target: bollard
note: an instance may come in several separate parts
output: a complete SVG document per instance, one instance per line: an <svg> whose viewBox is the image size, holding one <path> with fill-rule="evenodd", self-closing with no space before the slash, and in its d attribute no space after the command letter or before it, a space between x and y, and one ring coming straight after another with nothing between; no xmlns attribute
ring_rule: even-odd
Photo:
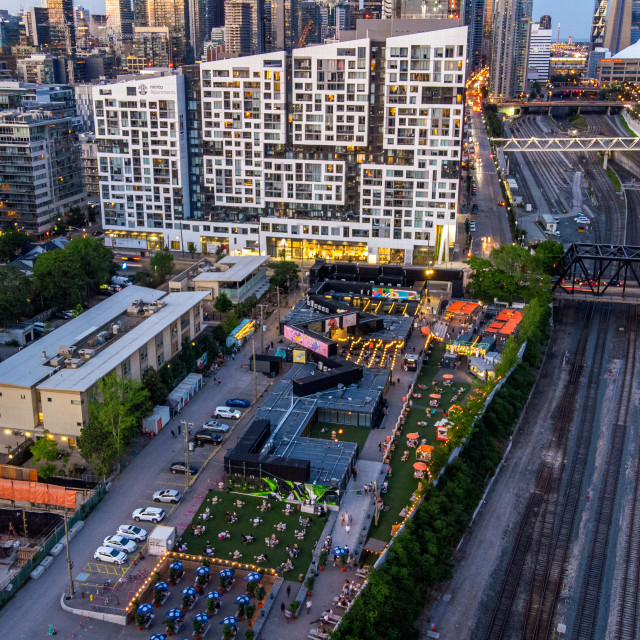
<svg viewBox="0 0 640 640"><path fill-rule="evenodd" d="M81 593L81 598L84 599L85 597L85 593L83 590Z"/></svg>

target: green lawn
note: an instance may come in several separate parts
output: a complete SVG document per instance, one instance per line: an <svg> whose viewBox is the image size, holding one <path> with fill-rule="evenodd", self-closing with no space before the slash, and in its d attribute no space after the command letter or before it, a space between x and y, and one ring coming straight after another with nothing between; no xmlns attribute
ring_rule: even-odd
<svg viewBox="0 0 640 640"><path fill-rule="evenodd" d="M432 354L428 363L424 365L419 375L417 383L425 385L426 389L421 389L416 385L413 392L422 394L423 398L413 398L414 405L407 416L402 436L398 438L396 447L391 460L392 473L387 494L382 495L385 505L390 507L388 511L383 511L380 516L378 527L372 526L370 533L372 537L382 540L390 540L393 525L401 522L403 518L399 514L402 509L409 504L409 500L413 492L417 490L419 480L414 477L413 464L416 460L415 449L409 449L410 454L408 460L403 462L401 458L407 449L405 435L416 430L431 446L440 446L436 436L435 423L443 419L442 408L447 408L452 404L451 398L454 394L453 388L441 386L440 410L434 415L426 412L430 399L428 394L432 393L431 383L437 373L441 371L440 364L445 348L443 343L437 342L433 344ZM461 403L470 388L465 384L466 393L458 396L457 403ZM417 421L428 422L427 426L418 426Z"/></svg>
<svg viewBox="0 0 640 640"><path fill-rule="evenodd" d="M265 552L269 560L260 566L277 569L279 565L289 557L285 549L287 545L291 547L297 542L301 550L300 556L293 560L294 570L285 575L297 578L298 574L306 571L311 561L313 550L327 520L308 514L303 515L312 519L304 540L298 542L294 537L294 530L301 529L298 520L300 513L296 511L288 517L282 513L286 503L270 500L273 509L260 513L259 508L263 499L245 494L210 491L193 520L194 524L202 523L207 527L204 535L194 536L190 527L183 534L182 541L187 543L188 553L201 554L208 539L214 548L214 557L228 561L236 548L243 554L240 562L254 564L254 557ZM265 542L265 537L270 536L274 532L280 544L274 548L268 548ZM225 515L226 511L238 513L238 520L231 524L226 522ZM243 544L241 537L242 533L253 536L257 539L251 544ZM211 513L211 518L204 523L199 516L209 506ZM225 540L218 540L218 532L229 530L231 537ZM287 525L286 531L277 532L274 525L284 521ZM258 516L264 521L256 527L249 521ZM233 503L238 499L246 503L240 508L234 507ZM218 497L218 503L212 506L210 500L214 496Z"/></svg>
<svg viewBox="0 0 640 640"><path fill-rule="evenodd" d="M325 439L331 439L333 430L335 431L338 439L342 441L357 443L361 452L371 432L371 428L349 425L336 425L328 423L316 422L311 428L306 437ZM323 428L326 431L322 432Z"/></svg>

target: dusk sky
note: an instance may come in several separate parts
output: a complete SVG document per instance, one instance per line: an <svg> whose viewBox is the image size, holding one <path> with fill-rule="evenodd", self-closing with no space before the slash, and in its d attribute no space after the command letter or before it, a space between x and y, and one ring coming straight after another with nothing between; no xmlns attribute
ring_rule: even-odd
<svg viewBox="0 0 640 640"><path fill-rule="evenodd" d="M554 33L554 42L557 31L558 21L561 25L561 40L566 40L569 35L573 35L576 40L585 40L589 39L591 15L593 4L593 0L564 0L560 3L556 0L534 0L533 15L533 20L539 20L541 14L549 14L552 18L552 26ZM26 9L33 4L39 6L39 0L1 0L0 6L14 12L18 13L21 3ZM93 13L104 13L104 0L74 0L74 5L82 5Z"/></svg>

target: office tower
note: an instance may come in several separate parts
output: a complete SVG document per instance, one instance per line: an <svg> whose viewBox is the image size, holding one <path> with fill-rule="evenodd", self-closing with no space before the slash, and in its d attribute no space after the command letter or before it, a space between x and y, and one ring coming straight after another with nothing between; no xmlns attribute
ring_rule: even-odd
<svg viewBox="0 0 640 640"><path fill-rule="evenodd" d="M482 57L485 62L491 62L492 52L492 34L493 24L494 4L494 0L485 0L484 13L484 27L483 34Z"/></svg>
<svg viewBox="0 0 640 640"><path fill-rule="evenodd" d="M96 140L98 147L98 167L100 179L102 217L105 225L118 229L139 229L160 230L160 235L153 246L160 249L165 246L163 230L180 229L179 220L190 218L189 182L186 132L184 76L171 74L148 76L93 88Z"/></svg>
<svg viewBox="0 0 640 640"><path fill-rule="evenodd" d="M72 0L48 0L47 6L49 21L49 46L52 51L56 52L65 53L71 56L75 56L76 48L74 16Z"/></svg>
<svg viewBox="0 0 640 640"><path fill-rule="evenodd" d="M81 133L79 137L81 149L82 173L83 185L87 200L87 204L92 205L98 205L100 200L99 177L97 157L98 146L93 135L89 133Z"/></svg>
<svg viewBox="0 0 640 640"><path fill-rule="evenodd" d="M531 18L532 0L496 0L493 19L492 44L492 56L490 73L491 89L491 95L495 98L506 98L519 96L525 89L526 75L526 61L528 46L529 23Z"/></svg>
<svg viewBox="0 0 640 640"><path fill-rule="evenodd" d="M298 21L296 20L298 0L271 0L270 6L271 12L271 26L272 32L271 39L273 52L283 50L289 53L297 46L301 35L298 31Z"/></svg>
<svg viewBox="0 0 640 640"><path fill-rule="evenodd" d="M587 69L586 78L591 79L596 79L598 76L598 65L600 61L607 58L611 58L611 52L603 47L596 47L588 54L587 65Z"/></svg>
<svg viewBox="0 0 640 640"><path fill-rule="evenodd" d="M249 56L258 52L258 35L257 28L258 24L257 3L253 0L225 0L225 22L224 33L226 54L231 57Z"/></svg>
<svg viewBox="0 0 640 640"><path fill-rule="evenodd" d="M148 25L147 0L133 0L132 7L133 5L133 12L134 26L143 27Z"/></svg>
<svg viewBox="0 0 640 640"><path fill-rule="evenodd" d="M105 0L105 4L107 19L107 25L110 35L118 40L130 40L133 35L133 12L131 6L131 0Z"/></svg>
<svg viewBox="0 0 640 640"><path fill-rule="evenodd" d="M187 28L187 9L186 0L147 0L147 14L148 26L153 27L167 26L172 37L172 45L173 49L172 56L173 61L176 66L186 63L190 48L188 41L189 34Z"/></svg>
<svg viewBox="0 0 640 640"><path fill-rule="evenodd" d="M636 0L610 0L609 5L609 14L606 23L604 43L604 47L612 51L614 54L637 42L640 38L640 3Z"/></svg>
<svg viewBox="0 0 640 640"><path fill-rule="evenodd" d="M468 53L469 69L474 70L480 66L482 58L482 45L484 29L484 18L485 0L466 0L464 7L464 23L468 28Z"/></svg>
<svg viewBox="0 0 640 640"><path fill-rule="evenodd" d="M200 60L203 50L203 46L210 32L210 12L208 0L188 0L189 34L189 38L193 53L193 60Z"/></svg>
<svg viewBox="0 0 640 640"><path fill-rule="evenodd" d="M91 39L90 28L91 16L90 11L82 7L75 7L74 12L74 21L76 33L76 40L77 50L86 52L90 51L93 45Z"/></svg>
<svg viewBox="0 0 640 640"><path fill-rule="evenodd" d="M542 29L539 23L531 23L529 40L527 64L527 78L528 88L534 81L541 85L545 84L549 78L549 68L551 51L552 29Z"/></svg>
<svg viewBox="0 0 640 640"><path fill-rule="evenodd" d="M0 17L0 47L11 47L19 44L21 36L26 35L26 28L20 16Z"/></svg>
<svg viewBox="0 0 640 640"><path fill-rule="evenodd" d="M30 233L41 234L52 228L58 216L64 214L71 206L84 206L85 198L81 173L78 169L80 165L80 148L75 127L75 112L73 91L70 87L39 85L28 86L17 83L7 83L0 98L0 105L9 97L8 104L20 105L19 109L8 109L0 112L0 184L4 185L0 193L0 224L16 224Z"/></svg>
<svg viewBox="0 0 640 640"><path fill-rule="evenodd" d="M173 67L171 39L168 27L134 27L133 45L131 55L126 58L127 71L130 73L137 73L148 67Z"/></svg>
<svg viewBox="0 0 640 640"><path fill-rule="evenodd" d="M49 26L48 9L40 7L34 7L30 7L25 15L25 20L28 38L32 45L42 47L49 45Z"/></svg>
<svg viewBox="0 0 640 640"><path fill-rule="evenodd" d="M542 14L539 23L539 28L543 30L551 30L552 28L551 16L550 15ZM606 0L599 0L605 2L605 8L606 6ZM606 14L606 9L605 12Z"/></svg>
<svg viewBox="0 0 640 640"><path fill-rule="evenodd" d="M597 47L603 47L606 28L606 19L608 0L595 0L590 40L592 52Z"/></svg>
<svg viewBox="0 0 640 640"><path fill-rule="evenodd" d="M297 22L295 30L300 34L299 42L295 44L299 47L315 44L320 44L323 42L322 37L322 11L320 5L313 0L300 0L296 6L296 14L295 18Z"/></svg>
<svg viewBox="0 0 640 640"><path fill-rule="evenodd" d="M210 0L211 14L211 28L220 27L224 26L224 0Z"/></svg>

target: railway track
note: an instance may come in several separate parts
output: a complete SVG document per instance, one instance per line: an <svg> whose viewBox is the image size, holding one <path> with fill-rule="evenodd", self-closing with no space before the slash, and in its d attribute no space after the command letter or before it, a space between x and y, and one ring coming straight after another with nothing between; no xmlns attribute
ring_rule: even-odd
<svg viewBox="0 0 640 640"><path fill-rule="evenodd" d="M569 374L566 393L562 396L554 421L551 439L546 449L536 480L535 488L531 494L521 523L489 627L486 636L487 640L500 640L505 636L511 617L514 602L521 586L521 577L526 563L532 552L539 557L551 544L554 530L552 517L555 513L566 454L569 431L576 408L576 392L581 380L588 340L595 315L600 313L593 303L589 303L585 312L578 345ZM551 572L548 560L542 573L536 571L527 591L529 595L526 620L532 620L536 629L544 621L541 590L547 583ZM596 333L597 338L596 351L604 338L599 337L604 333L602 325ZM592 372L589 377L590 383L595 384Z"/></svg>
<svg viewBox="0 0 640 640"><path fill-rule="evenodd" d="M597 500L595 521L581 587L575 625L572 636L576 640L589 640L596 637L604 573L607 562L608 547L622 463L623 448L625 442L635 374L635 367L637 332L637 311L635 305L631 305L627 312L628 340L627 351L620 388L620 398L617 405L615 419L610 437L610 444L604 469L604 476ZM625 637L635 638L635 611L638 593L637 570L637 556L634 571L636 577L625 574L621 590L628 608L619 611L620 630L624 629ZM622 635L616 634L616 638L622 638Z"/></svg>

